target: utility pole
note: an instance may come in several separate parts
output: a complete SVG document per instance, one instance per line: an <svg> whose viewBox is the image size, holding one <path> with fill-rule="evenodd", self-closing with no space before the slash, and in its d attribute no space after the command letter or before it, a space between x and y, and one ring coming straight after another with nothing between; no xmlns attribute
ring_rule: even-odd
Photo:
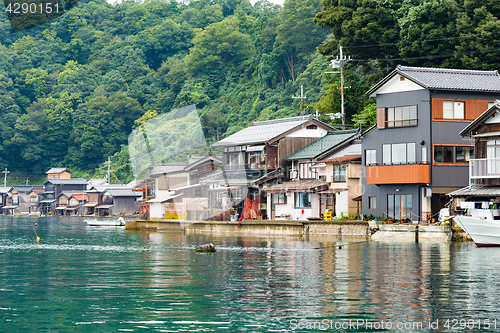
<svg viewBox="0 0 500 333"><path fill-rule="evenodd" d="M4 187L8 186L7 185L7 174L11 172L6 168L4 169L6 170L1 172L5 174L4 177Z"/></svg>
<svg viewBox="0 0 500 333"><path fill-rule="evenodd" d="M340 117L342 120L342 124L344 128L345 124L345 114L344 89L347 89L344 85L344 73L343 66L344 68L344 63L350 61L350 55L347 59L343 54L343 48L344 47L340 46L340 58L333 59L331 62L331 65L334 69L339 67L340 71L328 72L324 72L327 73L340 73L340 78L341 88L340 86L341 94L341 110ZM333 118L334 120L333 114L331 115L329 114L332 120Z"/></svg>
<svg viewBox="0 0 500 333"><path fill-rule="evenodd" d="M106 163L108 164L107 177L106 175L108 183L110 183L110 163L111 165L110 157L108 157L108 161Z"/></svg>
<svg viewBox="0 0 500 333"><path fill-rule="evenodd" d="M29 182L29 178L27 178L26 181L26 186L27 186Z"/></svg>
<svg viewBox="0 0 500 333"><path fill-rule="evenodd" d="M303 89L303 85L301 85L301 94L300 96L296 96L292 95L292 99L299 99L301 100L300 104L301 110L301 116L303 116L304 111L302 110L303 100L307 98L304 94Z"/></svg>

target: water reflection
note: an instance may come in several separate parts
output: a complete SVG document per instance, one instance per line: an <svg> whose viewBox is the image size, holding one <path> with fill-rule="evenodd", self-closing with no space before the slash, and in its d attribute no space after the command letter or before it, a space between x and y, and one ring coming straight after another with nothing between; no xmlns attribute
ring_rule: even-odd
<svg viewBox="0 0 500 333"><path fill-rule="evenodd" d="M311 328L314 323L329 323L320 330L370 332L366 327L335 329L335 324L350 321L405 323L421 323L418 329L383 328L377 331L446 331L445 320L490 320L491 326L499 314L496 292L500 286L496 278L500 263L495 259L500 253L500 249L477 249L473 244L425 243L385 243L322 237L307 239L288 237L231 237L211 235L186 235L182 233L130 232L117 228L99 229L85 227L80 220L56 219L0 218L0 280L1 284L0 313L4 331L24 331L34 328L51 331L141 331L145 329L178 332L186 330L264 332L320 331ZM193 253L194 246L210 242L216 244L218 251L212 254ZM33 227L41 237L41 243L36 243ZM439 327L429 329L429 323L439 323Z"/></svg>

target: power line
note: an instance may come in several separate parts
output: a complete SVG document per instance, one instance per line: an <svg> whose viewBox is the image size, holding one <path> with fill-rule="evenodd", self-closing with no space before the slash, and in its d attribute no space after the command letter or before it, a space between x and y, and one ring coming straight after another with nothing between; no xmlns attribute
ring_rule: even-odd
<svg viewBox="0 0 500 333"><path fill-rule="evenodd" d="M423 56L415 57L390 58L368 59L351 59L351 61L359 62L378 61L388 61L407 60L411 60L432 59L443 58L458 57L463 55L467 55L488 52L493 51L500 50L500 47L496 48L492 48L488 49L471 51L455 53L454 54L436 55Z"/></svg>
<svg viewBox="0 0 500 333"><path fill-rule="evenodd" d="M418 41L402 41L394 43L388 43L378 44L366 45L346 46L343 48L348 49L362 48L373 47L384 47L405 44L422 43L448 40L452 40L470 38L481 36L489 35L500 34L500 30L495 32L488 32L470 35L467 35L450 37L435 39L430 39Z"/></svg>

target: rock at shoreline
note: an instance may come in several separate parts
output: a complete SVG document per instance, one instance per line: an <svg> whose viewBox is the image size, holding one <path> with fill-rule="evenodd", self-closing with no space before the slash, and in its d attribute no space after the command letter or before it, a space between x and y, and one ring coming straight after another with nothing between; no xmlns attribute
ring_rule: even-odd
<svg viewBox="0 0 500 333"><path fill-rule="evenodd" d="M194 252L216 252L216 249L214 245L210 243L211 244L198 245L200 246L195 247Z"/></svg>

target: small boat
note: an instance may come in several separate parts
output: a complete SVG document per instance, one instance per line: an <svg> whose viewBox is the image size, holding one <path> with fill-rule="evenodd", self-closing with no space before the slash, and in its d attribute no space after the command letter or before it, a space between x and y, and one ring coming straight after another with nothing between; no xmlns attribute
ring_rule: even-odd
<svg viewBox="0 0 500 333"><path fill-rule="evenodd" d="M125 220L122 218L124 217L120 217L116 220L84 220L85 223L90 226L125 226Z"/></svg>
<svg viewBox="0 0 500 333"><path fill-rule="evenodd" d="M500 247L500 220L495 220L487 218L468 216L455 216L454 220L473 240L477 247Z"/></svg>

